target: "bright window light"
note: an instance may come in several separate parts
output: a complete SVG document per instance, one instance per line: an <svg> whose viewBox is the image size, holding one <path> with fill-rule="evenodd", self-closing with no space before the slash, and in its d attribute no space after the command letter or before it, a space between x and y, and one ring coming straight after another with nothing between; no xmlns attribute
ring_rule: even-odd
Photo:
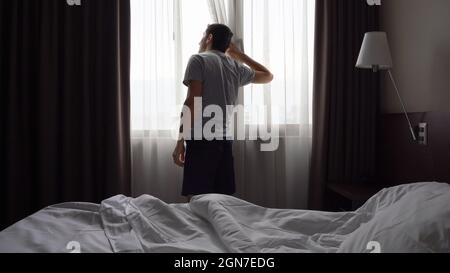
<svg viewBox="0 0 450 273"><path fill-rule="evenodd" d="M131 125L133 131L166 131L173 130L179 122L180 110L186 96L186 89L182 84L183 75L189 58L198 52L199 43L207 26L211 21L207 0L131 0ZM311 124L314 41L314 0L243 0L244 10L244 41L246 53L269 67L275 75L275 80L270 86L252 85L245 88L244 97L244 105L257 107L246 112L246 124L270 123L275 124ZM269 108L269 119L261 118L260 106Z"/></svg>

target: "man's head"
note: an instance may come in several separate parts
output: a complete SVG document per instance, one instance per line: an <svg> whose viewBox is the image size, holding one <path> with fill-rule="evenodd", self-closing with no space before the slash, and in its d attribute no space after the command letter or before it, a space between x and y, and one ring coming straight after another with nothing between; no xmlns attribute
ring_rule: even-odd
<svg viewBox="0 0 450 273"><path fill-rule="evenodd" d="M204 52L208 50L217 50L225 53L229 47L233 36L234 35L230 29L230 28L225 25L221 24L212 24L208 26L200 43L200 48L199 53Z"/></svg>

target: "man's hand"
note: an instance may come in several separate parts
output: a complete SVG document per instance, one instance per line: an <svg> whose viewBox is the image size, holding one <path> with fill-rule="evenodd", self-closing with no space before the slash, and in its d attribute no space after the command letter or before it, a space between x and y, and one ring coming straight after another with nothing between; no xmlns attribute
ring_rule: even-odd
<svg viewBox="0 0 450 273"><path fill-rule="evenodd" d="M254 79L251 83L258 84L266 84L272 82L274 78L273 74L264 66L251 58L244 53L232 43L231 43L226 53L228 56L237 61L243 63L247 65L255 71L255 75Z"/></svg>
<svg viewBox="0 0 450 273"><path fill-rule="evenodd" d="M176 165L183 168L184 167L185 159L185 154L186 150L184 142L184 140L182 141L178 141L172 156L173 156L173 160Z"/></svg>
<svg viewBox="0 0 450 273"><path fill-rule="evenodd" d="M237 61L242 62L243 57L244 53L240 50L239 49L235 44L231 43L226 53L228 56Z"/></svg>

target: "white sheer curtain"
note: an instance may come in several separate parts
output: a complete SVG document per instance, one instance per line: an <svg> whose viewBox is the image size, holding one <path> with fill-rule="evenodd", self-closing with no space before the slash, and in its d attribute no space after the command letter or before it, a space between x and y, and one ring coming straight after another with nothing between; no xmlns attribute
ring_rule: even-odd
<svg viewBox="0 0 450 273"><path fill-rule="evenodd" d="M174 165L171 156L175 143L172 135L179 125L181 108L187 93L185 88L182 84L183 73L190 56L198 52L198 44L207 26L211 22L208 9L205 0L131 0L131 16L132 24L131 39L132 43L131 52L131 101L132 145L133 195L149 194L171 203L186 201L181 196L182 170Z"/></svg>
<svg viewBox="0 0 450 273"><path fill-rule="evenodd" d="M246 107L245 123L249 129L262 124L270 128L277 125L280 129L279 148L274 152L260 152L260 141L236 141L234 149L235 155L238 196L263 206L285 208L307 208L311 140L312 108L312 96L315 1L307 0L208 0L213 21L228 24L237 35L236 40L241 48L244 48L246 53L269 68L275 76L275 80L269 85L250 85L242 92L240 100ZM228 13L223 15L225 9Z"/></svg>
<svg viewBox="0 0 450 273"><path fill-rule="evenodd" d="M228 21L227 8L228 0L224 1L225 0L207 0L209 8L210 14L214 23L217 23L228 24L229 20Z"/></svg>
<svg viewBox="0 0 450 273"><path fill-rule="evenodd" d="M260 141L241 141L235 143L236 172L238 197L268 207L291 208L305 208L307 203L307 191L309 168L311 114L312 64L314 0L131 0L132 8L132 113L133 195L150 194L171 203L185 201L181 196L182 171L172 163L171 154L175 144L170 131L176 128L182 103L187 91L181 84L181 78L189 57L198 51L198 43L208 23L219 22L228 24L235 34L235 42L244 48L248 54L269 67L275 75L275 80L271 85L247 87L238 100L249 107L244 120L247 126L266 125L277 125L281 127L280 146L276 152L260 152ZM266 106L269 116L261 115L259 109Z"/></svg>

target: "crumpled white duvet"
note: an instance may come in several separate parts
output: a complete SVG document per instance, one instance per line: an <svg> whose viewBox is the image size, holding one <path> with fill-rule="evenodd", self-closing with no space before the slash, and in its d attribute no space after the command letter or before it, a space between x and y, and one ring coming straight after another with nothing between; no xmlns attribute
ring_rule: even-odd
<svg viewBox="0 0 450 273"><path fill-rule="evenodd" d="M151 196L143 196L133 199L122 196L117 196L103 202L100 212L105 230L106 235L109 239L114 252L230 252L236 253L284 252L336 252L346 235L358 228L361 222L367 221L366 215L353 212L336 213L290 210L279 210L263 208L229 196L217 195L204 195L193 198L189 205L169 205Z"/></svg>
<svg viewBox="0 0 450 273"><path fill-rule="evenodd" d="M255 253L293 253L298 252L331 253L337 252L346 239L363 225L374 219L379 210L385 210L405 196L405 192L425 187L436 186L436 182L402 186L401 192L398 187L391 190L383 190L357 211L337 213L297 210L283 210L263 208L233 197L221 195L205 195L194 197L190 204L167 204L156 198L146 195L134 199L123 196L116 196L105 201L100 205L80 203L70 203L53 206L43 210L29 217L0 233L0 252L45 252L64 253L72 251L66 247L71 242L79 243L81 252L109 252L120 253L129 252L162 253L210 252ZM437 184L444 187L449 185Z"/></svg>

